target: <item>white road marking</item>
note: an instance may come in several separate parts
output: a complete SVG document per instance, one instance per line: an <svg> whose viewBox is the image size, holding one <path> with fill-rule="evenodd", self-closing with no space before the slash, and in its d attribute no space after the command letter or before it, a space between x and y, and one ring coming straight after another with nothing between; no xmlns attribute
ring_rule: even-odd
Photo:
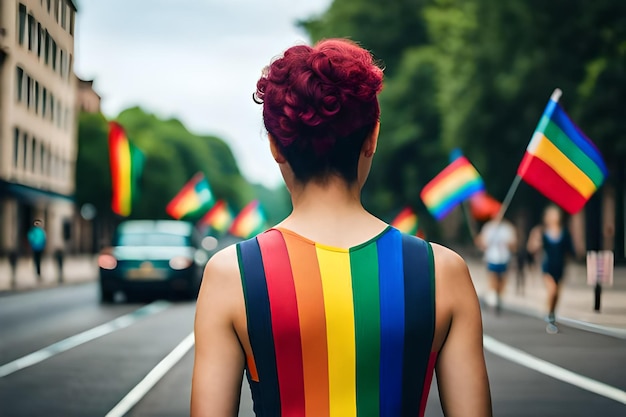
<svg viewBox="0 0 626 417"><path fill-rule="evenodd" d="M500 342L490 336L484 335L483 338L484 348L488 351L503 358L543 374L578 387L588 391L626 405L626 391L624 391L593 379L583 376L561 367L531 355L523 351Z"/></svg>
<svg viewBox="0 0 626 417"><path fill-rule="evenodd" d="M132 312L93 328L69 337L46 347L32 353L0 366L0 378L7 376L13 373L39 363L51 357L108 334L120 329L128 327L144 317L158 313L168 308L170 303L163 301L156 301Z"/></svg>
<svg viewBox="0 0 626 417"><path fill-rule="evenodd" d="M164 358L118 403L112 410L107 413L105 417L123 417L176 365L194 345L195 341L193 332L187 336Z"/></svg>

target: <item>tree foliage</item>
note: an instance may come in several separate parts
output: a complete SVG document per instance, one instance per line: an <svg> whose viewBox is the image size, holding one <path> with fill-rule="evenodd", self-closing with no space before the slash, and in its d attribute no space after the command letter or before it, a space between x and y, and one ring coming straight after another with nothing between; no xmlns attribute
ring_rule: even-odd
<svg viewBox="0 0 626 417"><path fill-rule="evenodd" d="M213 136L192 134L178 119L164 120L135 107L122 111L116 119L125 129L129 140L143 152L146 158L140 189L140 198L134 206L130 218L168 219L165 209L167 204L196 172L205 172L216 199L225 199L234 210L238 210L255 198L259 198L272 220L284 216L289 206L284 189L270 190L260 185L252 185L243 177L228 145L220 139ZM103 115L83 113L80 117L79 130L79 147L76 171L76 199L78 204L92 203L100 214L111 215L111 184L108 153L108 124Z"/></svg>
<svg viewBox="0 0 626 417"><path fill-rule="evenodd" d="M78 152L76 164L76 185L75 198L78 205L91 204L97 209L98 213L111 213L111 194L105 190L111 190L111 179L108 162L108 123L102 114L81 113L79 117L78 140Z"/></svg>
<svg viewBox="0 0 626 417"><path fill-rule="evenodd" d="M622 122L626 113L620 99L626 96L626 2L573 0L569 1L432 0L396 1L335 0L325 13L302 24L313 39L347 36L356 40L385 62L386 85L381 97L382 125L378 159L375 163L366 195L368 206L377 214L388 217L390 212L408 204L420 208L419 189L447 163L446 155L455 147L460 147L481 172L491 193L502 200L510 184L535 126L554 88L559 86L564 92L562 102L574 119L600 148L610 167L626 158L626 127ZM527 187L522 187L512 209L541 206L542 198Z"/></svg>

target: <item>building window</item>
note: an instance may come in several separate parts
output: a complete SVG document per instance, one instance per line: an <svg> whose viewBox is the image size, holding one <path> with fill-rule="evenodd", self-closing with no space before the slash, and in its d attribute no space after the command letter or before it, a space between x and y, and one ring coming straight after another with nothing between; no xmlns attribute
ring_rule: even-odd
<svg viewBox="0 0 626 417"><path fill-rule="evenodd" d="M40 145L39 166L39 171L41 175L45 176L47 175L45 163L46 163L46 149L45 144L41 143Z"/></svg>
<svg viewBox="0 0 626 417"><path fill-rule="evenodd" d="M53 175L53 157L52 152L53 151L49 150L47 152L47 163L46 161L47 169L47 176L52 177Z"/></svg>
<svg viewBox="0 0 626 417"><path fill-rule="evenodd" d="M42 92L42 116L45 120L46 117L47 111L47 103L48 99L47 90L45 87L43 87Z"/></svg>
<svg viewBox="0 0 626 417"><path fill-rule="evenodd" d="M28 109L30 109L32 104L32 99L33 95L32 92L32 88L33 80L29 77L31 76L26 75L26 88L27 86L26 93L26 104Z"/></svg>
<svg viewBox="0 0 626 417"><path fill-rule="evenodd" d="M51 0L46 0L47 10L49 14L51 11L51 7L52 3Z"/></svg>
<svg viewBox="0 0 626 417"><path fill-rule="evenodd" d="M50 94L50 119L53 123L55 119L55 101L54 96L51 92Z"/></svg>
<svg viewBox="0 0 626 417"><path fill-rule="evenodd" d="M14 129L14 133L13 154L13 165L16 170L19 166L19 160L20 138L20 132L19 128L15 127Z"/></svg>
<svg viewBox="0 0 626 417"><path fill-rule="evenodd" d="M60 100L57 103L57 127L61 127L62 126L63 112L63 107Z"/></svg>
<svg viewBox="0 0 626 417"><path fill-rule="evenodd" d="M66 5L64 0L62 0L61 3L62 12L61 15L61 25L66 31L67 29L67 8L68 6Z"/></svg>
<svg viewBox="0 0 626 417"><path fill-rule="evenodd" d="M75 14L74 10L70 7L69 12L70 15L69 30L70 35L74 35L75 18Z"/></svg>
<svg viewBox="0 0 626 417"><path fill-rule="evenodd" d="M23 69L19 67L16 67L16 93L17 97L16 97L18 102L22 102L23 100L23 91L24 73Z"/></svg>
<svg viewBox="0 0 626 417"><path fill-rule="evenodd" d="M25 5L20 3L19 6L19 17L18 32L19 42L22 47L25 43L26 21L26 7Z"/></svg>
<svg viewBox="0 0 626 417"><path fill-rule="evenodd" d="M51 37L51 57L52 68L56 73L57 67L57 45L55 41Z"/></svg>
<svg viewBox="0 0 626 417"><path fill-rule="evenodd" d="M37 139L33 137L31 144L31 172L37 174L38 172L39 163L38 159L39 155L39 149L38 151L39 144Z"/></svg>
<svg viewBox="0 0 626 417"><path fill-rule="evenodd" d="M42 27L40 23L37 23L38 34L37 53L38 57L40 58L42 57L42 53L44 49L44 44L45 40L43 27Z"/></svg>
<svg viewBox="0 0 626 417"><path fill-rule="evenodd" d="M22 168L23 170L27 170L28 157L28 137L26 132L23 132L22 139Z"/></svg>
<svg viewBox="0 0 626 417"><path fill-rule="evenodd" d="M36 29L35 20L33 16L34 15L29 14L28 17L28 47L29 51L35 51Z"/></svg>
<svg viewBox="0 0 626 417"><path fill-rule="evenodd" d="M37 114L39 113L40 93L40 86L39 82L35 81L34 86L34 95L35 97L34 102L35 114Z"/></svg>
<svg viewBox="0 0 626 417"><path fill-rule="evenodd" d="M59 48L60 59L59 60L59 72L62 78L64 78L64 73L65 75L64 68L64 62L65 54L63 49L61 48Z"/></svg>
<svg viewBox="0 0 626 417"><path fill-rule="evenodd" d="M45 30L44 49L44 61L47 66L49 63L50 42L50 36L47 30Z"/></svg>
<svg viewBox="0 0 626 417"><path fill-rule="evenodd" d="M54 14L55 20L58 24L59 20L59 12L60 4L59 0L54 0Z"/></svg>
<svg viewBox="0 0 626 417"><path fill-rule="evenodd" d="M69 130L70 124L71 126L70 119L70 112L69 108L66 108L65 111L64 122L64 126L65 130Z"/></svg>

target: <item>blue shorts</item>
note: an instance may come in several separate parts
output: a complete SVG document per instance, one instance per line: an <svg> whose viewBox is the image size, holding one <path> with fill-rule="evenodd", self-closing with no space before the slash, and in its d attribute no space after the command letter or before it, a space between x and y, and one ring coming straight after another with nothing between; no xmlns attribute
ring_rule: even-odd
<svg viewBox="0 0 626 417"><path fill-rule="evenodd" d="M508 263L501 264L487 263L487 267L488 271L498 274L502 274L506 272L508 267Z"/></svg>

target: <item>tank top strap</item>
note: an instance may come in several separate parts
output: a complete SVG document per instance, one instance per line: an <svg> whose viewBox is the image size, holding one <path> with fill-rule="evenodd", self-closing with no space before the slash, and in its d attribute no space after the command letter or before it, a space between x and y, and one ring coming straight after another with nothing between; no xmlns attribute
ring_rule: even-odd
<svg viewBox="0 0 626 417"><path fill-rule="evenodd" d="M247 325L250 341L254 348L253 356L246 359L246 374L253 398L260 398L264 401L254 401L254 411L256 416L280 416L280 395L278 390L273 389L278 383L278 378L273 337L269 295L260 243L257 237L237 243L237 251L241 278L246 308ZM278 239L282 239L279 232L274 233L270 231L263 234L267 241L276 243ZM263 384L259 383L262 376ZM256 314L250 314L251 310Z"/></svg>
<svg viewBox="0 0 626 417"><path fill-rule="evenodd" d="M403 398L405 402L415 398L415 392L421 393L420 411L418 415L423 416L433 374L437 353L432 351L435 328L435 279L434 258L431 245L427 242L414 236L402 235L402 248L405 288L405 341L403 387ZM414 409L414 405L405 404L403 410Z"/></svg>

